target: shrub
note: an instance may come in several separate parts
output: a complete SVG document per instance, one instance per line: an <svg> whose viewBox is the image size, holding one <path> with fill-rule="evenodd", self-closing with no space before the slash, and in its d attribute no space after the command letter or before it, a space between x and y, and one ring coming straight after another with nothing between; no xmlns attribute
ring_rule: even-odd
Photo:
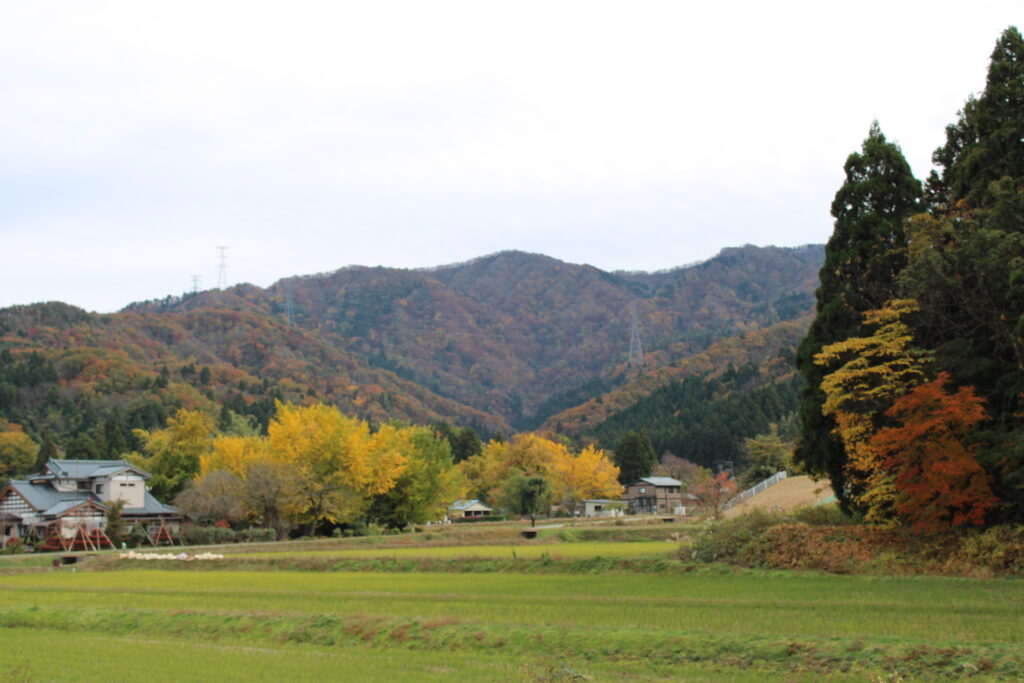
<svg viewBox="0 0 1024 683"><path fill-rule="evenodd" d="M12 554L22 552L24 544L21 538L12 536L6 539L3 548L3 552L7 554Z"/></svg>
<svg viewBox="0 0 1024 683"><path fill-rule="evenodd" d="M184 527L181 535L184 542L189 545L206 545L211 543L212 533L209 527L193 526Z"/></svg>
<svg viewBox="0 0 1024 683"><path fill-rule="evenodd" d="M811 526L840 526L857 524L857 520L843 513L836 502L796 509L790 515L793 521L807 524Z"/></svg>
<svg viewBox="0 0 1024 683"><path fill-rule="evenodd" d="M484 516L464 517L459 517L451 519L451 523L467 523L486 522L505 521L505 515L482 515Z"/></svg>
<svg viewBox="0 0 1024 683"><path fill-rule="evenodd" d="M752 567L765 567L769 548L765 536L765 530L782 522L781 516L760 510L754 510L748 513L733 519L710 524L697 536L692 546L692 558L701 562L724 562Z"/></svg>
<svg viewBox="0 0 1024 683"><path fill-rule="evenodd" d="M240 542L254 543L265 542L272 542L276 540L277 534L274 529L250 528L243 531L237 532L237 537Z"/></svg>
<svg viewBox="0 0 1024 683"><path fill-rule="evenodd" d="M563 529L558 532L559 538L564 542L576 542L581 540L579 535L577 531L573 529Z"/></svg>
<svg viewBox="0 0 1024 683"><path fill-rule="evenodd" d="M1001 525L992 527L980 533L968 535L962 542L961 553L964 559L971 563L987 567L1001 574L1024 575L1024 526L1014 525Z"/></svg>

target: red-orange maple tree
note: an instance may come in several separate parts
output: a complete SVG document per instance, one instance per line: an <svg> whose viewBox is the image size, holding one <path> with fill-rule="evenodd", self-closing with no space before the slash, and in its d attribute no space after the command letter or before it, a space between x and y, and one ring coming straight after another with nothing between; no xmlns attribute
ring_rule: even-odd
<svg viewBox="0 0 1024 683"><path fill-rule="evenodd" d="M981 398L975 396L973 386L962 387L952 394L946 387L950 379L948 373L941 373L935 380L918 386L897 400L885 414L900 425L879 430L871 439L871 445L884 460L884 466L895 472L896 509L920 533L932 533L967 524L982 525L987 512L997 504L990 478L975 457L976 445L964 445L964 438L986 417Z"/></svg>

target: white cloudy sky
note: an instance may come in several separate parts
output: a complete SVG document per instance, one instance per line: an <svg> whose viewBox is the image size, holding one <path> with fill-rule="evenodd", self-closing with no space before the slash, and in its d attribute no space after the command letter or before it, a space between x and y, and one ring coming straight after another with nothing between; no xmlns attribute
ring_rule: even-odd
<svg viewBox="0 0 1024 683"><path fill-rule="evenodd" d="M205 289L217 284L216 245L229 245L228 280L266 285L283 276L328 271L350 264L414 267L450 263L505 249L522 249L609 269L662 269L709 257L727 245L823 243L831 232L830 204L847 154L860 146L874 117L901 146L920 177L930 171L930 155L968 95L983 88L988 57L1002 29L1021 20L1021 1L700 2L418 1L245 2L189 1L63 2L0 0L0 306L56 299L99 311L187 290L195 274Z"/></svg>

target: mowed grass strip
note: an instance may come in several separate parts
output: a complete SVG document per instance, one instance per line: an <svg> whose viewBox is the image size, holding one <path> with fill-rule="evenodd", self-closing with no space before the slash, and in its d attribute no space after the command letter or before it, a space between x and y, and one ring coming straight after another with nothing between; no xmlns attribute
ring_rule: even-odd
<svg viewBox="0 0 1024 683"><path fill-rule="evenodd" d="M797 670L774 661L740 666L713 643L692 643L694 649L706 652L688 661L678 648L668 649L659 657L643 656L643 647L633 647L638 656L629 658L586 656L549 647L551 638L538 647L535 632L525 647L510 647L508 641L495 641L483 630L452 629L451 625L424 623L385 624L369 621L338 624L322 620L294 626L260 642L222 636L208 623L192 625L205 629L201 639L189 638L180 613L170 630L154 634L153 624L137 619L131 623L132 633L97 633L71 629L72 623L56 628L3 628L0 633L4 640L4 656L0 661L0 680L153 681L267 680L309 681L338 680L377 681L546 681L569 680L611 681L632 680L657 681L764 681L768 676L784 674L785 680L796 683L820 680L820 671ZM864 666L857 675L832 672L830 681L865 681ZM102 621L92 618L89 625L114 630L122 626L114 620ZM431 635L449 629L457 640L431 640ZM342 632L342 639L323 633L326 627ZM235 630L248 627L242 620L234 620Z"/></svg>
<svg viewBox="0 0 1024 683"><path fill-rule="evenodd" d="M492 558L501 559L513 557L531 559L547 556L554 558L631 557L676 553L680 543L673 541L640 541L631 543L611 542L584 542L511 545L492 545L417 547L365 548L310 550L287 553L291 557L327 557L375 559L382 558L407 559L434 558ZM231 553L231 558L268 558L280 556L277 552Z"/></svg>
<svg viewBox="0 0 1024 683"><path fill-rule="evenodd" d="M141 570L0 576L0 607L94 607L159 611L187 610L298 615L375 615L388 618L419 619L454 618L487 624L615 627L723 634L827 638L889 638L968 643L1024 644L1019 615L1024 614L1024 582L928 578L891 578L790 574L646 576L632 575L407 574Z"/></svg>

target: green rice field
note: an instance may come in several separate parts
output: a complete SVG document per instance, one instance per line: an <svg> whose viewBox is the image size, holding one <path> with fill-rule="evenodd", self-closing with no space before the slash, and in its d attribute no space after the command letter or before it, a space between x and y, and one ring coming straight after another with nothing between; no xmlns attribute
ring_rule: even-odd
<svg viewBox="0 0 1024 683"><path fill-rule="evenodd" d="M5 680L435 680L471 677L478 680L815 680L827 675L831 680L1018 679L1024 675L1024 581L848 576L776 572L736 573L722 569L665 574L388 573L374 572L246 571L193 564L168 570L123 560L104 572L66 569L0 575L1 676ZM467 551L463 548L430 548L431 553Z"/></svg>

